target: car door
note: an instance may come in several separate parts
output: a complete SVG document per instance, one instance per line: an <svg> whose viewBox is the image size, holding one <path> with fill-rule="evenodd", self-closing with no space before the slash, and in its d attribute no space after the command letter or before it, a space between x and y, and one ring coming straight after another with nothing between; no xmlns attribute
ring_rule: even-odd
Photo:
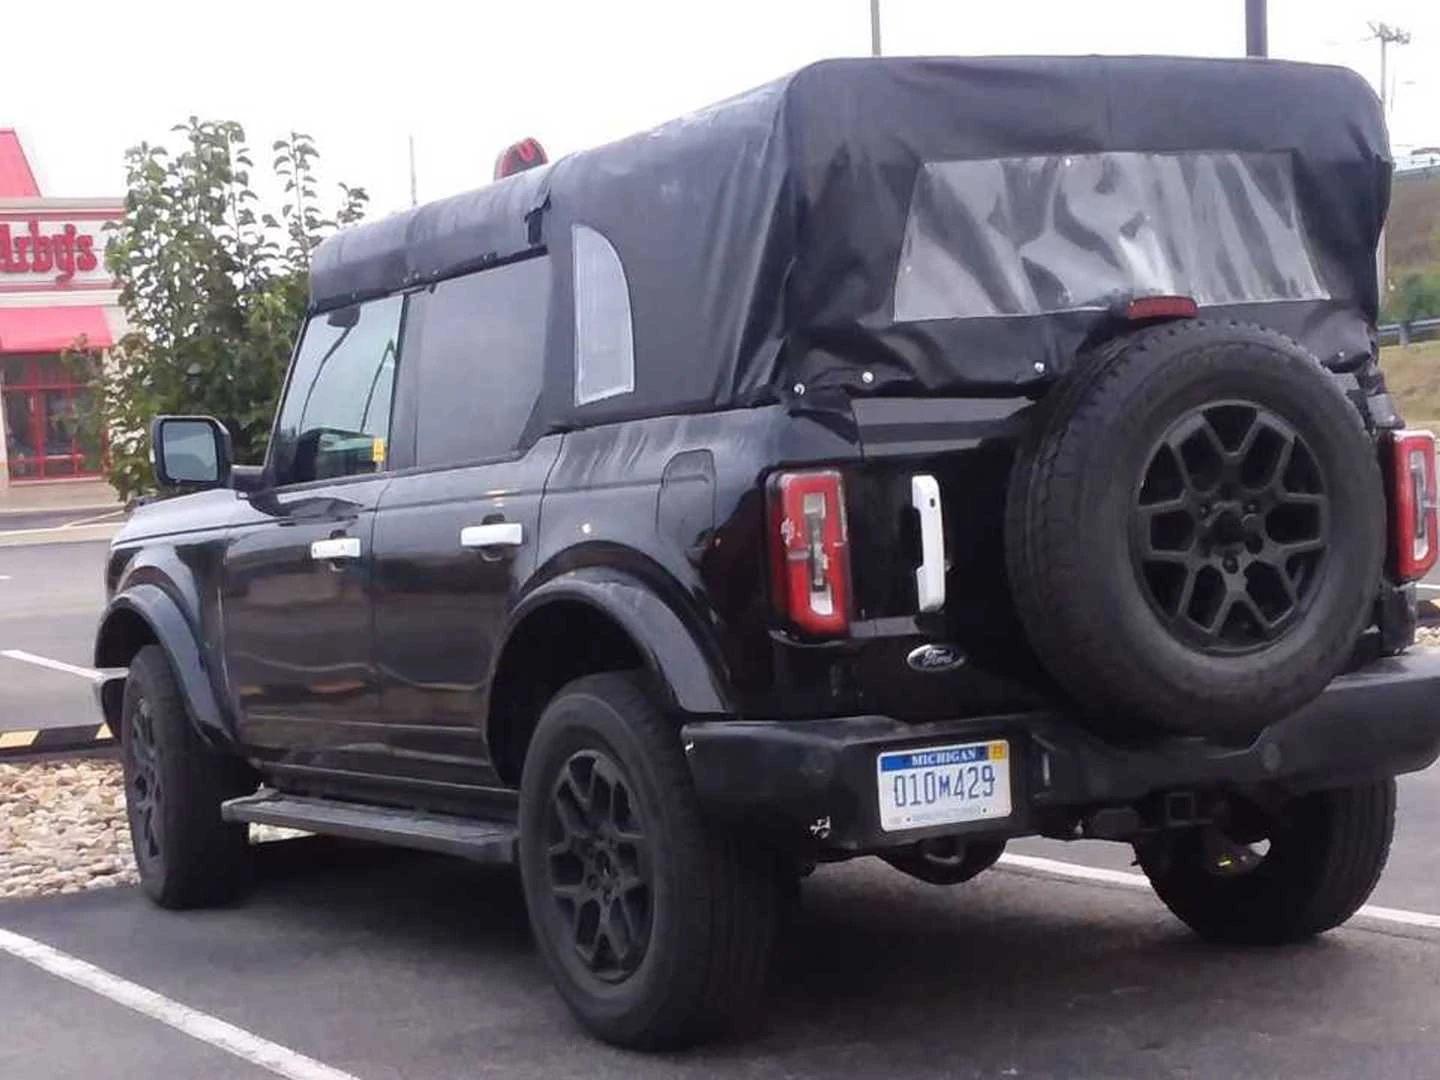
<svg viewBox="0 0 1440 1080"><path fill-rule="evenodd" d="M224 561L222 603L223 655L243 742L297 768L350 769L371 756L379 708L371 599L374 511L390 478L385 465L404 298L396 295L311 318L304 330L271 442L267 488L249 497L232 527Z"/></svg>
<svg viewBox="0 0 1440 1080"><path fill-rule="evenodd" d="M525 435L540 389L550 285L549 257L541 256L440 282L412 301L413 348L406 386L414 392L415 468L396 475L377 508L374 542L377 659L381 674L381 705L394 772L418 788L442 792L495 785L482 732L486 684L506 616L519 588L534 570L543 488L559 450L559 435L526 442Z"/></svg>

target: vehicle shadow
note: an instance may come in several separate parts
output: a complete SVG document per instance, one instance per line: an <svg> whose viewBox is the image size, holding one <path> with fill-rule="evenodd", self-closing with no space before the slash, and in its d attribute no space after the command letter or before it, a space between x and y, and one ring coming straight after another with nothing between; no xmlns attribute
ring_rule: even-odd
<svg viewBox="0 0 1440 1080"><path fill-rule="evenodd" d="M1147 894L1040 879L998 870L962 887L944 888L912 882L872 859L821 870L805 884L804 897L777 950L774 996L761 1032L681 1055L640 1058L597 1047L578 1032L547 985L530 939L517 875L449 860L342 844L300 841L266 850L260 887L250 902L276 920L384 932L386 951L437 948L448 958L444 975L474 978L525 998L551 1068L573 1067L579 1060L625 1062L625 1076L709 1075L719 1068L766 1076L1104 1076L1431 1075L1440 1040L1426 1006L1440 949L1369 932L1345 933L1303 946L1271 950L1218 949L1199 944Z"/></svg>

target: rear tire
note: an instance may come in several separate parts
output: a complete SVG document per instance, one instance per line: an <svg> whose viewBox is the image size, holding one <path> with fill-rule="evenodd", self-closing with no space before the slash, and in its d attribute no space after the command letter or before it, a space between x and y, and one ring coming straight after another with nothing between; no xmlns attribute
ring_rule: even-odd
<svg viewBox="0 0 1440 1080"><path fill-rule="evenodd" d="M249 878L248 826L221 820L221 803L255 791L256 777L244 762L209 748L194 729L165 651L156 645L142 647L131 663L123 700L121 734L127 815L142 890L160 907L179 909L225 904L240 894Z"/></svg>
<svg viewBox="0 0 1440 1080"><path fill-rule="evenodd" d="M635 1049L674 1048L742 1026L755 1017L764 995L781 899L780 862L771 854L703 821L676 732L633 675L609 673L584 677L566 686L545 709L527 753L521 785L519 857L529 918L537 945L559 992L582 1025L607 1043Z"/></svg>
<svg viewBox="0 0 1440 1080"><path fill-rule="evenodd" d="M1226 944L1275 945L1307 939L1343 924L1367 901L1384 869L1393 835L1396 792L1394 779L1368 785L1309 794L1288 802L1269 831L1269 849L1260 857L1212 828L1187 830L1136 849L1141 865L1165 905L1203 939Z"/></svg>

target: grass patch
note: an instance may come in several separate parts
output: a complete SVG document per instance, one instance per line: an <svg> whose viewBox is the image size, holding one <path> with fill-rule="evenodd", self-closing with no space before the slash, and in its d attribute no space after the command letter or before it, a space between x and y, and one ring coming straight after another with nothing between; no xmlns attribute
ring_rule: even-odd
<svg viewBox="0 0 1440 1080"><path fill-rule="evenodd" d="M1440 341L1431 341L1404 346L1384 347L1381 352L1381 366L1385 376L1388 391L1407 424L1440 428Z"/></svg>

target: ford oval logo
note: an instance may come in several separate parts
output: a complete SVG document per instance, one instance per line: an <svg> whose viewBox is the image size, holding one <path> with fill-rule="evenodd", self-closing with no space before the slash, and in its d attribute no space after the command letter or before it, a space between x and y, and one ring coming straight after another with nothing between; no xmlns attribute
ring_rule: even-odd
<svg viewBox="0 0 1440 1080"><path fill-rule="evenodd" d="M907 663L913 669L920 672L935 673L950 671L962 665L966 659L964 655L956 646L945 644L925 644L914 649L907 655Z"/></svg>

